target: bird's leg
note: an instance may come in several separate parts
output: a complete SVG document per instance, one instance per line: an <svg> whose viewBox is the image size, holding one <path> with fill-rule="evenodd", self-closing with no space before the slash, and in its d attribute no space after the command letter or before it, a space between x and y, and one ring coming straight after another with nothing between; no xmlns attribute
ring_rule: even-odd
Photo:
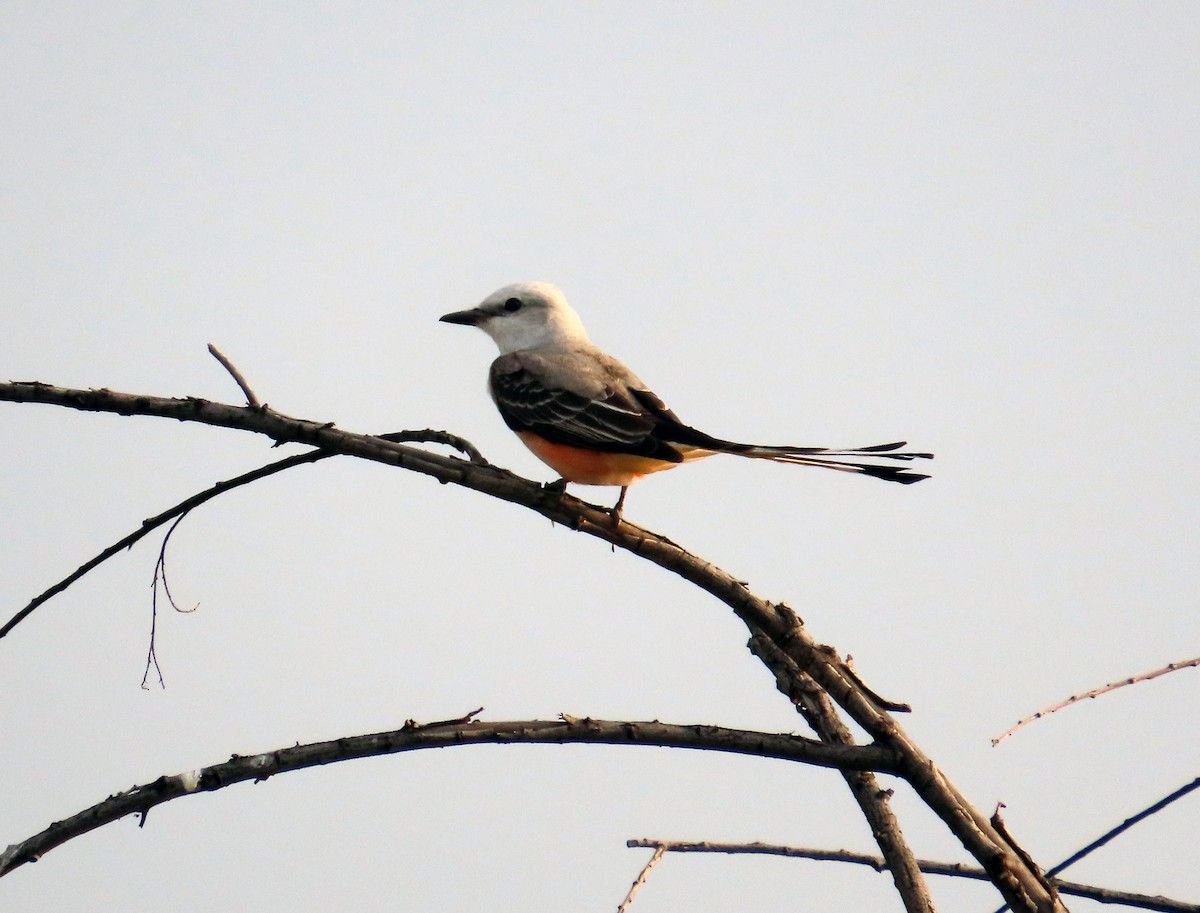
<svg viewBox="0 0 1200 913"><path fill-rule="evenodd" d="M561 478L553 482L545 483L543 487L548 491L561 495L565 493L568 482L565 478Z"/></svg>
<svg viewBox="0 0 1200 913"><path fill-rule="evenodd" d="M616 504L610 511L615 524L619 523L622 518L622 512L624 503L629 486L621 486L620 495Z"/></svg>

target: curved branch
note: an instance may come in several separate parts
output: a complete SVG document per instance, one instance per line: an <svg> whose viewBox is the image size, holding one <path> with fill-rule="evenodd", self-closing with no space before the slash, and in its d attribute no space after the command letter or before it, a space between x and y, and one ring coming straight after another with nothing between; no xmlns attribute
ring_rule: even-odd
<svg viewBox="0 0 1200 913"><path fill-rule="evenodd" d="M1043 913L1064 909L1035 868L948 779L887 712L878 705L831 648L817 643L789 607L757 597L739 580L660 535L623 520L615 521L610 512L490 465L478 465L322 424L288 417L270 410L238 407L193 398L179 399L118 393L108 390L77 390L32 382L0 384L0 400L50 404L83 410L165 417L261 433L279 442L292 441L412 470L529 508L547 518L627 550L673 572L726 603L753 633L759 629L874 739L898 752L904 779L986 870L1008 904L1021 913Z"/></svg>
<svg viewBox="0 0 1200 913"><path fill-rule="evenodd" d="M139 528L102 551L62 580L41 593L0 628L0 639L41 605L70 586L107 559L128 548L155 529L176 517L181 518L193 509L223 493L297 466L316 462L335 455L333 451L314 450L271 463L215 485L184 500L155 516L144 520ZM381 439L393 442L419 442L445 444L466 453L474 463L486 464L481 454L469 441L446 432L425 429L420 431L403 431L380 435Z"/></svg>
<svg viewBox="0 0 1200 913"><path fill-rule="evenodd" d="M632 848L654 848L657 856L660 852L774 855L820 861L835 861L868 866L880 872L888 868L883 857L844 850L829 850L758 843L742 844L705 841L691 842L644 839L630 839L625 846ZM1051 879L1052 884L1062 893L1083 897L1106 903L1113 903L1166 913L1200 913L1200 905L1157 896L1115 890L1084 884ZM990 876L980 867L923 859L917 859L920 870L928 874L959 877L978 880L990 880Z"/></svg>
<svg viewBox="0 0 1200 913"><path fill-rule="evenodd" d="M67 819L53 823L42 832L8 847L0 856L0 877L42 855L67 841L130 814L142 814L142 825L150 808L191 793L214 791L246 780L261 781L279 773L348 760L422 749L476 744L551 743L629 744L710 750L797 761L819 766L861 770L896 771L898 759L886 749L875 746L831 746L793 735L740 730L704 725L677 725L658 722L605 721L564 716L558 721L477 722L470 715L463 719L425 724L408 721L402 729L295 746L250 756L233 756L229 761L172 776L166 776L115 795Z"/></svg>
<svg viewBox="0 0 1200 913"><path fill-rule="evenodd" d="M252 482L295 466L313 462L334 455L327 452L313 451L272 463L229 480L220 482L208 489L184 500L153 517L144 520L138 529L109 546L64 578L36 596L0 628L0 639L6 635L41 605L70 586L109 558L128 548L157 528L175 518L180 518L194 508L229 490Z"/></svg>
<svg viewBox="0 0 1200 913"><path fill-rule="evenodd" d="M992 741L993 748L1025 726L1067 707L1071 706L1086 699L1093 699L1101 695L1121 688L1157 678L1166 674L1188 668L1200 667L1200 656L1188 660L1168 663L1166 666L1147 673L1138 674L1115 682L1111 682L1085 692L1073 695L1022 719Z"/></svg>

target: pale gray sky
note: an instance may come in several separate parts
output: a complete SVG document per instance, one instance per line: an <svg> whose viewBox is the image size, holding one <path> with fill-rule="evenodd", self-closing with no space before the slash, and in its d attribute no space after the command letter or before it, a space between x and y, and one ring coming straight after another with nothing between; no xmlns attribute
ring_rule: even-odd
<svg viewBox="0 0 1200 913"><path fill-rule="evenodd" d="M1194 670L1074 708L993 749L988 740L1021 716L1075 691L1196 654L1200 345L1200 8L1194 4L708 5L704 4L0 4L0 376L236 402L237 390L203 347L219 344L274 408L365 432L441 426L470 438L495 462L542 481L553 477L504 428L483 390L491 342L436 319L514 280L560 283L597 341L633 366L687 421L718 435L767 443L854 444L902 438L938 453L933 480L910 488L789 467L718 458L635 486L626 512L797 608L816 637L851 654L868 683L915 706L908 729L982 809L1003 800L1011 830L1047 865L1196 774ZM727 609L663 573L517 509L411 475L343 461L305 468L220 499L188 519L172 540L172 589L198 612L159 620L166 691L140 691L156 545L147 540L50 603L0 643L0 846L133 784L244 753L487 709L490 719L587 715L801 730ZM628 837L766 841L872 850L872 841L839 777L790 764L647 749L510 747L413 754L310 771L178 802L88 835L3 879L0 906L29 913L237 909L613 910L648 854L623 847ZM1 404L4 617L101 548L189 493L279 456L259 438L169 423ZM636 913L898 909L887 878L826 863L693 857L666 859L633 906ZM1079 880L1197 899L1195 799L1155 818L1070 873ZM901 789L895 803L921 856L962 858L942 828ZM989 888L934 881L943 909L988 909ZM579 489L609 504L615 491Z"/></svg>

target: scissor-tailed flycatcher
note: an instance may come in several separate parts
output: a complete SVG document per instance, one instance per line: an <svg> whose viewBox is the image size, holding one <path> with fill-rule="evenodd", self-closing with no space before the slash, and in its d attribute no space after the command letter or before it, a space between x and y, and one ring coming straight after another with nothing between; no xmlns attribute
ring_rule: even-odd
<svg viewBox="0 0 1200 913"><path fill-rule="evenodd" d="M929 478L906 468L857 461L863 459L909 460L933 457L927 453L900 452L903 442L848 449L743 444L719 439L684 424L629 368L590 343L581 321L558 287L541 282L508 285L491 294L476 308L444 315L440 321L479 327L497 343L501 354L491 365L488 388L504 420L534 454L562 476L563 483L620 486L622 491L612 513L619 518L628 486L645 475L719 453L854 472L906 484Z"/></svg>

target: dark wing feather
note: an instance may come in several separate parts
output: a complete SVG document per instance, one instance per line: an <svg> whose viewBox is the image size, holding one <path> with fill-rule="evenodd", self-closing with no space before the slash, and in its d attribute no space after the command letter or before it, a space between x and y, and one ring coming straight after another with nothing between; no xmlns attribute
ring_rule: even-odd
<svg viewBox="0 0 1200 913"><path fill-rule="evenodd" d="M681 453L653 434L660 419L643 405L618 389L606 387L601 397L589 397L568 390L548 388L530 371L509 363L503 365L493 364L489 379L492 396L505 423L514 431L530 431L554 442L601 451L649 456L669 462L682 462Z"/></svg>

